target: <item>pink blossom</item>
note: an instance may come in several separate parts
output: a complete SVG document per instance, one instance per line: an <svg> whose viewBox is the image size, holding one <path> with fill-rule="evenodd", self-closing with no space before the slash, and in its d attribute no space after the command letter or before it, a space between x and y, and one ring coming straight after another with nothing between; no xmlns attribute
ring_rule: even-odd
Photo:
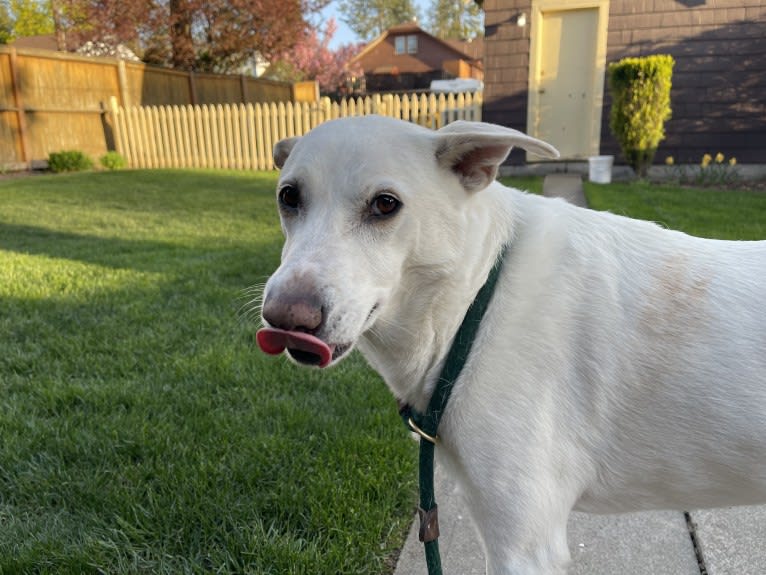
<svg viewBox="0 0 766 575"><path fill-rule="evenodd" d="M293 49L282 54L278 60L292 68L304 79L317 81L323 93L331 93L340 91L349 77L361 76L363 72L359 64L351 64L350 60L362 49L362 44L345 44L334 50L330 49L329 44L337 29L336 21L332 17L327 23L323 31L312 28L297 42Z"/></svg>

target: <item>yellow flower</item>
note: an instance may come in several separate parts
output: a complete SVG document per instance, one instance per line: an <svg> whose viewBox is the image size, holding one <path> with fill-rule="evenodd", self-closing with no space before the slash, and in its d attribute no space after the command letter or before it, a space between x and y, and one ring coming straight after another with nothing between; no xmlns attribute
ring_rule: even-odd
<svg viewBox="0 0 766 575"><path fill-rule="evenodd" d="M735 157L731 157L733 158L730 158L728 163L729 163L730 166L735 166L737 162L736 158Z"/></svg>
<svg viewBox="0 0 766 575"><path fill-rule="evenodd" d="M665 164L669 166L675 165L674 164L674 160L673 156L667 156L665 160Z"/></svg>
<svg viewBox="0 0 766 575"><path fill-rule="evenodd" d="M701 167L704 168L708 166L711 162L712 158L710 154L704 154L701 163Z"/></svg>
<svg viewBox="0 0 766 575"><path fill-rule="evenodd" d="M725 158L723 154L719 152L715 157L715 162L719 164L723 162Z"/></svg>

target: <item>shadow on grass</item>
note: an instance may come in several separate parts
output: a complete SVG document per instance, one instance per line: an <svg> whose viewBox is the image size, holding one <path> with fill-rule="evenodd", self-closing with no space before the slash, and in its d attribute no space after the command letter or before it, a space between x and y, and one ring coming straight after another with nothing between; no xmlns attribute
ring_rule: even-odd
<svg viewBox="0 0 766 575"><path fill-rule="evenodd" d="M272 240L250 240L239 245L230 243L224 247L203 248L170 242L105 237L52 230L48 228L0 222L0 250L12 251L21 254L38 255L81 262L116 269L129 269L151 272L165 272L170 267L175 268L186 264L219 257L238 257L251 262L258 253L260 261L265 254L270 261L279 254L280 245ZM172 260L172 266L168 266L168 260ZM270 274L271 269L261 272Z"/></svg>

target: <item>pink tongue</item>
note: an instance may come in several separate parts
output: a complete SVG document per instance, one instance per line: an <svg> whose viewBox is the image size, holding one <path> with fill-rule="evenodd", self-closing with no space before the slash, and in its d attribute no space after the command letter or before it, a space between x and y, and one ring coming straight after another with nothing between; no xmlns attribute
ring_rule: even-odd
<svg viewBox="0 0 766 575"><path fill-rule="evenodd" d="M301 332L289 331L272 328L262 328L257 332L256 337L257 342L262 351L268 354L275 355L282 353L285 349L302 351L317 357L314 362L309 359L308 363L313 363L321 367L325 367L331 362L334 346L330 346L314 336Z"/></svg>

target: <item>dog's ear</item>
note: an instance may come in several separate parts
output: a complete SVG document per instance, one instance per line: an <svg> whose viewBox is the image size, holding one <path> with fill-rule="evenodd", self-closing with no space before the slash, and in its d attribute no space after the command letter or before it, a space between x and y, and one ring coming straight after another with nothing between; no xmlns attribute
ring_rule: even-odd
<svg viewBox="0 0 766 575"><path fill-rule="evenodd" d="M300 138L301 137L293 137L280 140L274 147L273 152L273 159L276 166L280 169L282 168L293 148Z"/></svg>
<svg viewBox="0 0 766 575"><path fill-rule="evenodd" d="M544 142L512 129L496 125L478 122L459 121L449 124L437 132L436 156L440 165L456 174L467 191L474 192L485 188L494 181L499 167L507 157L513 147L517 146L545 158L559 158L559 153L555 148Z"/></svg>

